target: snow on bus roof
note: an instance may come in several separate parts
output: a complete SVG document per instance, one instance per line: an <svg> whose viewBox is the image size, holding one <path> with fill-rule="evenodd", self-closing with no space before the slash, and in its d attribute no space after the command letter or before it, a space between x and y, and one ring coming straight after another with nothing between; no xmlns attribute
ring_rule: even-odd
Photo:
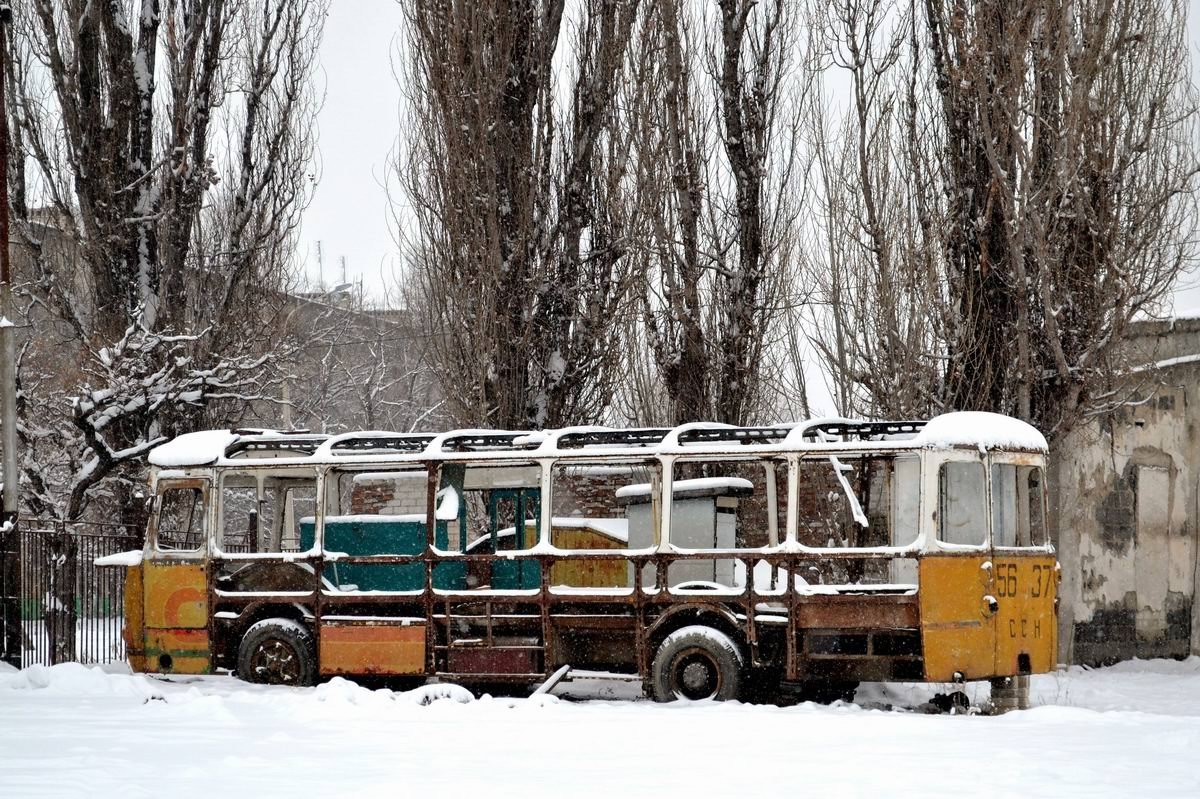
<svg viewBox="0 0 1200 799"><path fill-rule="evenodd" d="M991 448L1048 451L1048 446L1045 438L1037 429L1025 422L1004 415L986 412L953 412L938 416L928 421L912 440L913 444L919 447L946 448L960 446L976 446L989 449Z"/></svg>
<svg viewBox="0 0 1200 799"><path fill-rule="evenodd" d="M213 464L224 455L227 448L240 437L230 430L204 430L181 435L151 450L147 459L152 465L162 467L196 466Z"/></svg>

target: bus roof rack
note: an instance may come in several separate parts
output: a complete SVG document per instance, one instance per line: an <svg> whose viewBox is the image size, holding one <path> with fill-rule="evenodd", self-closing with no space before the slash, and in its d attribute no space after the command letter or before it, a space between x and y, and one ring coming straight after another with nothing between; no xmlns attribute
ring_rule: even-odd
<svg viewBox="0 0 1200 799"><path fill-rule="evenodd" d="M670 432L670 428L637 428L629 429L593 430L567 433L558 438L558 447L568 449L585 448L591 446L656 446Z"/></svg>
<svg viewBox="0 0 1200 799"><path fill-rule="evenodd" d="M435 437L431 434L395 434L393 435L376 435L348 436L333 442L330 446L330 454L357 454L381 450L401 452L422 452Z"/></svg>
<svg viewBox="0 0 1200 799"><path fill-rule="evenodd" d="M262 431L256 431L250 435L242 434L225 450L224 457L233 457L240 453L272 451L280 451L305 455L312 455L328 437L323 435L266 433Z"/></svg>
<svg viewBox="0 0 1200 799"><path fill-rule="evenodd" d="M681 432L678 438L679 444L700 443L728 443L732 442L752 444L757 443L776 443L784 440L792 430L791 426L746 427L720 427L693 428Z"/></svg>
<svg viewBox="0 0 1200 799"><path fill-rule="evenodd" d="M885 436L913 436L926 426L926 422L917 420L901 421L857 421L851 422L839 420L837 421L817 422L804 426L801 435L806 438L829 437L837 437L844 441L853 438L860 440L878 440Z"/></svg>
<svg viewBox="0 0 1200 799"><path fill-rule="evenodd" d="M526 451L536 449L540 442L527 431L466 431L445 437L440 444L440 450L448 452L470 452L503 450Z"/></svg>

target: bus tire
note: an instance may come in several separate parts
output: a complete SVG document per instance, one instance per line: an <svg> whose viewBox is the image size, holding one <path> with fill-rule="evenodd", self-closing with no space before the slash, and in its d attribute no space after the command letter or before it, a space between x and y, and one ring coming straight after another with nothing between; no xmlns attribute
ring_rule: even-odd
<svg viewBox="0 0 1200 799"><path fill-rule="evenodd" d="M658 647L651 668L651 688L654 700L662 702L681 700L734 700L740 697L742 683L743 659L737 644L725 633L708 626L693 625L681 628L669 634Z"/></svg>
<svg viewBox="0 0 1200 799"><path fill-rule="evenodd" d="M237 673L242 680L254 683L303 686L312 685L316 682L317 670L315 645L313 635L307 627L291 619L271 618L256 622L246 631L238 650Z"/></svg>

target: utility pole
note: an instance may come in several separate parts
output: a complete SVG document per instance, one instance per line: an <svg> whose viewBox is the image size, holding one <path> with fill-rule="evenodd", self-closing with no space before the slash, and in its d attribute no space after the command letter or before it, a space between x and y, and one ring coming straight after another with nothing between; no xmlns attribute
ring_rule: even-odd
<svg viewBox="0 0 1200 799"><path fill-rule="evenodd" d="M20 541L18 527L18 493L16 383L14 327L11 317L11 291L12 281L9 248L9 202L7 172L8 148L8 123L5 91L8 51L7 38L11 15L11 0L0 0L0 451L0 466L3 472L3 492L0 519L0 616L3 624L0 659L20 669L22 657L22 644L20 611L21 581Z"/></svg>

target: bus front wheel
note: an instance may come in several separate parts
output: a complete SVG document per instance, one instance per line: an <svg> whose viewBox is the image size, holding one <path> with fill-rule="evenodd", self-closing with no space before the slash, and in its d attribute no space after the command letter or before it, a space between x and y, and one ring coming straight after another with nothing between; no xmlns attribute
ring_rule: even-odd
<svg viewBox="0 0 1200 799"><path fill-rule="evenodd" d="M239 648L237 668L239 677L249 682L271 684L304 686L314 684L316 680L316 663L314 639L311 632L298 622L289 619L273 618L256 622L246 632Z"/></svg>
<svg viewBox="0 0 1200 799"><path fill-rule="evenodd" d="M654 700L662 702L677 700L732 700L740 697L743 666L742 655L735 642L723 632L707 626L693 625L684 627L669 634L658 648L651 667L651 686Z"/></svg>

